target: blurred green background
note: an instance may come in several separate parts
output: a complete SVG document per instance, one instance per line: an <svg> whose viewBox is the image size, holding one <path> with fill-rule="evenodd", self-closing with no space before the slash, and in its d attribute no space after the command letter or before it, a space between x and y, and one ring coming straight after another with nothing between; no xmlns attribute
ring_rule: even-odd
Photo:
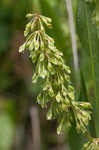
<svg viewBox="0 0 99 150"><path fill-rule="evenodd" d="M76 96L78 101L81 98L87 101L89 96L93 95L93 83L89 63L89 52L84 50L77 35L77 41L79 61L79 67L81 74L78 78L75 76L75 72L73 62L73 57L69 26L65 0L0 0L0 150L62 150L69 150L69 146L68 138L71 146L73 140L75 144L76 142L75 147L70 146L72 150L80 150L79 146L85 138L76 133L74 129L70 129L69 133L65 130L63 135L59 136L58 137L56 133L57 121L46 121L46 115L45 117L46 110L42 110L39 105L36 104L36 97L39 92L40 88L40 81L35 86L32 83L33 66L31 62L28 58L28 53L23 54L19 54L18 51L19 46L25 41L23 31L24 33L25 26L28 21L24 16L28 13L40 13L53 19L53 28L47 31L55 40L57 48L61 50L64 54L64 59L66 64L70 66L72 71L72 75L71 79L73 84L76 88ZM78 0L72 0L74 15L75 24L76 24L77 6ZM79 138L79 145L78 143Z"/></svg>

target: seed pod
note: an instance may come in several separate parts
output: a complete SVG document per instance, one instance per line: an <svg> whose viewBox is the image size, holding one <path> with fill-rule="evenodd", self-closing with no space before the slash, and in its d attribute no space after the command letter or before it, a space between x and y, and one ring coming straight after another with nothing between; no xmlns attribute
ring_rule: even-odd
<svg viewBox="0 0 99 150"><path fill-rule="evenodd" d="M60 122L60 123L57 129L57 133L59 136L63 128L64 123L64 119L63 118Z"/></svg>
<svg viewBox="0 0 99 150"><path fill-rule="evenodd" d="M62 98L60 92L58 92L58 94L56 96L56 101L59 103L60 102Z"/></svg>
<svg viewBox="0 0 99 150"><path fill-rule="evenodd" d="M39 58L40 62L44 61L45 56L43 55L45 54L41 53Z"/></svg>
<svg viewBox="0 0 99 150"><path fill-rule="evenodd" d="M50 109L47 113L47 120L51 120L52 118L52 109Z"/></svg>
<svg viewBox="0 0 99 150"><path fill-rule="evenodd" d="M34 16L33 14L28 14L27 13L26 18L30 18Z"/></svg>
<svg viewBox="0 0 99 150"><path fill-rule="evenodd" d="M34 41L31 41L29 46L29 50L32 51L34 47Z"/></svg>
<svg viewBox="0 0 99 150"><path fill-rule="evenodd" d="M25 49L26 43L25 43L19 47L19 51L20 53L24 51Z"/></svg>
<svg viewBox="0 0 99 150"><path fill-rule="evenodd" d="M40 17L43 22L49 27L51 26L50 22L53 21L51 19L47 17L42 16Z"/></svg>
<svg viewBox="0 0 99 150"><path fill-rule="evenodd" d="M32 83L36 83L38 78L38 76L35 72L32 78Z"/></svg>
<svg viewBox="0 0 99 150"><path fill-rule="evenodd" d="M26 28L24 32L24 36L26 37L28 35L31 30L31 22L29 22L26 26Z"/></svg>

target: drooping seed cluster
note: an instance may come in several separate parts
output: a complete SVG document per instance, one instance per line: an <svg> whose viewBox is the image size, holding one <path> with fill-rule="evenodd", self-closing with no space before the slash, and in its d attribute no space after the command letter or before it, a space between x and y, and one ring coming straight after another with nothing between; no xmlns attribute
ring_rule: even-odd
<svg viewBox="0 0 99 150"><path fill-rule="evenodd" d="M43 107L41 108L46 108L49 103L50 108L47 114L47 118L48 120L53 119L57 119L59 123L59 125L57 129L57 133L60 134L63 128L66 127L71 127L73 123L75 123L77 130L80 131L84 132L86 131L86 127L88 124L88 122L91 118L90 113L91 115L91 110L92 108L90 103L84 102L79 102L75 101L74 89L71 84L70 77L71 69L67 66L66 66L62 57L63 55L55 46L53 38L46 34L45 31L44 25L47 25L47 27L51 27L51 22L53 21L49 18L41 15L35 14L28 14L27 16L30 20L28 24L27 23L26 28L24 32L26 39L25 43L19 48L19 52L24 52L25 49L29 51L30 57L32 61L35 66L35 72L33 75L32 79L33 83L37 82L38 78L42 78L43 80L42 90L40 94L39 94L37 98L37 102Z"/></svg>
<svg viewBox="0 0 99 150"><path fill-rule="evenodd" d="M84 144L83 148L81 149L84 150L99 150L99 139L97 138L92 139L94 140L87 142L89 143Z"/></svg>

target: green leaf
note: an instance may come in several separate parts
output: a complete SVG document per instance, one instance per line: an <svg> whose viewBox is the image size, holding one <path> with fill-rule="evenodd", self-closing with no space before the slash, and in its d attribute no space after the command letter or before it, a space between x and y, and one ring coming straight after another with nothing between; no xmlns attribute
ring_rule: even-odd
<svg viewBox="0 0 99 150"><path fill-rule="evenodd" d="M88 68L90 68L86 73L86 78L89 72L89 77L92 77L93 82L94 92L94 99L95 107L93 106L96 113L95 118L95 123L97 136L99 136L99 104L99 68L99 56L99 45L98 43L99 41L97 37L97 33L96 26L95 22L93 22L92 17L93 13L93 9L90 8L92 8L90 3L86 3L86 1L84 0L79 0L78 2L77 19L77 29L81 44L83 49L84 55L86 57L86 53L88 57L87 58L89 60L87 64L88 64ZM92 76L91 75L92 73Z"/></svg>
<svg viewBox="0 0 99 150"><path fill-rule="evenodd" d="M85 136L80 133L77 133L77 132L74 126L76 125L74 123L73 125L69 131L69 140L70 150L81 150L83 143L87 141L85 140L87 140Z"/></svg>

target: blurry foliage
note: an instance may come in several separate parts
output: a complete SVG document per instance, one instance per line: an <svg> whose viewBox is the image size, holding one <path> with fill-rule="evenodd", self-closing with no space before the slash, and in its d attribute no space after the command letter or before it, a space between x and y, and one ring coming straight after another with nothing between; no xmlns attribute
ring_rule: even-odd
<svg viewBox="0 0 99 150"><path fill-rule="evenodd" d="M0 1L0 12L1 10L0 17L0 35L3 35L1 36L0 37L0 54L1 52L1 51L6 50L8 48L9 44L9 36L10 38L12 31L11 33L12 23L12 16L13 18L12 14L13 10L12 12L12 7L8 5L4 5L6 4L2 1Z"/></svg>
<svg viewBox="0 0 99 150"><path fill-rule="evenodd" d="M10 150L13 138L14 134L14 126L12 121L10 117L7 113L3 112L5 113L1 113L0 116L0 149L3 150Z"/></svg>
<svg viewBox="0 0 99 150"><path fill-rule="evenodd" d="M3 150L10 150L13 143L13 139L15 134L15 128L16 118L15 120L16 112L15 105L12 101L11 99L3 98L5 97L0 97L0 149Z"/></svg>

